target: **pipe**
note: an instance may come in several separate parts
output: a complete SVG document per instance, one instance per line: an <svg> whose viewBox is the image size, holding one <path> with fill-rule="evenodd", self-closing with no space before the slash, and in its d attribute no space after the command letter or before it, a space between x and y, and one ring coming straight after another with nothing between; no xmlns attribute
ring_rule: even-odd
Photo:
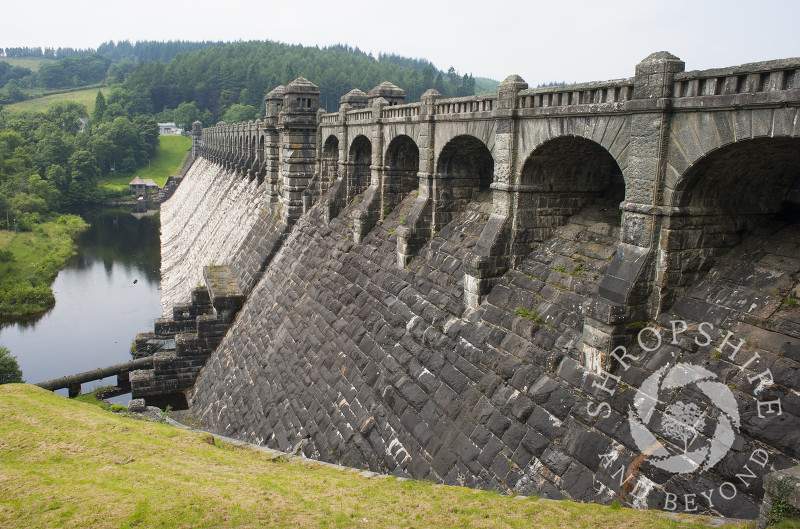
<svg viewBox="0 0 800 529"><path fill-rule="evenodd" d="M153 364L153 357L149 356L110 366L76 374L38 383L36 385L45 389L53 391L61 389L69 388L70 385L83 383L102 379L111 376L120 374L120 372L129 372L138 369L145 369L152 368Z"/></svg>

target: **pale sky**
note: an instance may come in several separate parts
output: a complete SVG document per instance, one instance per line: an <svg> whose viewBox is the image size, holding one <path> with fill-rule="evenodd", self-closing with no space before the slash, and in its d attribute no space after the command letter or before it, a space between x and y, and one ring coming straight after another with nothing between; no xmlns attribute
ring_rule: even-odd
<svg viewBox="0 0 800 529"><path fill-rule="evenodd" d="M552 81L578 82L632 77L635 65L652 52L666 50L685 60L687 70L715 68L765 60L800 56L800 0L673 0L664 3L645 0L491 0L448 2L432 0L402 0L395 2L300 0L273 1L219 0L138 0L134 2L98 2L94 0L8 1L0 11L0 46L96 47L107 40L270 40L310 46L344 43L375 54L382 52L429 59L443 71L452 65L460 72L501 80L513 73L522 76L531 86Z"/></svg>

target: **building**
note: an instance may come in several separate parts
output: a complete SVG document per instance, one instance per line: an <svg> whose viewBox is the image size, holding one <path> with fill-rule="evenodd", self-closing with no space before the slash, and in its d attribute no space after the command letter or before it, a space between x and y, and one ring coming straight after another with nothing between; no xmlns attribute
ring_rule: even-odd
<svg viewBox="0 0 800 529"><path fill-rule="evenodd" d="M173 122L167 122L163 123L158 123L159 129L159 135L179 135L183 133L183 129L179 127Z"/></svg>
<svg viewBox="0 0 800 529"><path fill-rule="evenodd" d="M131 193L135 196L145 196L158 193L159 187L156 182L151 179L142 179L137 176L129 183Z"/></svg>

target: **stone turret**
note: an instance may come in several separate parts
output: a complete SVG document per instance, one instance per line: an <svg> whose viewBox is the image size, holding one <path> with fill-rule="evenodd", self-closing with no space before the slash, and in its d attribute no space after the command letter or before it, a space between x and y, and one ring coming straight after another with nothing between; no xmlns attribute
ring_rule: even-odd
<svg viewBox="0 0 800 529"><path fill-rule="evenodd" d="M283 98L284 107L283 111L289 113L312 113L315 115L319 105L319 98L320 92L318 87L303 77L299 77L286 86Z"/></svg>
<svg viewBox="0 0 800 529"><path fill-rule="evenodd" d="M371 107L375 100L381 97L385 99L389 106L404 104L405 100L405 91L399 87L388 81L385 81L369 91L368 96L368 102Z"/></svg>
<svg viewBox="0 0 800 529"><path fill-rule="evenodd" d="M192 150L191 155L193 159L199 155L202 142L202 124L199 120L192 123Z"/></svg>
<svg viewBox="0 0 800 529"><path fill-rule="evenodd" d="M354 109L362 109L367 107L369 100L367 94L357 88L355 88L340 98L340 105L349 105L349 108Z"/></svg>
<svg viewBox="0 0 800 529"><path fill-rule="evenodd" d="M299 77L286 86L283 96L283 110L280 114L276 130L279 136L280 160L280 201L282 206L284 223L289 226L303 213L303 194L307 189L314 172L316 156L317 124L317 111L319 107L319 88L303 77Z"/></svg>
<svg viewBox="0 0 800 529"><path fill-rule="evenodd" d="M284 85L280 85L266 94L264 99L265 103L265 115L267 118L278 115L283 110L284 100L284 96L286 89Z"/></svg>

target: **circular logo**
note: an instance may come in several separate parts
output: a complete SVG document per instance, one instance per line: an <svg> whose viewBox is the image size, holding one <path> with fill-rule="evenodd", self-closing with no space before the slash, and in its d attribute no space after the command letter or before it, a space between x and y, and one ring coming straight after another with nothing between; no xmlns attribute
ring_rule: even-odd
<svg viewBox="0 0 800 529"><path fill-rule="evenodd" d="M726 385L716 380L717 376L703 367L686 363L680 363L670 367L665 365L645 380L636 394L629 415L629 422L632 436L637 446L653 465L665 471L682 474L694 471L701 466L705 469L711 468L725 456L734 441L734 426L737 430L741 424L735 396ZM649 427L659 400L659 393L682 388L692 385L709 398L720 412L713 435L709 441L696 443L700 430L704 429L709 418L706 411L693 402L676 401L664 410L659 428L662 439L667 439L672 442L666 445L655 436Z"/></svg>

